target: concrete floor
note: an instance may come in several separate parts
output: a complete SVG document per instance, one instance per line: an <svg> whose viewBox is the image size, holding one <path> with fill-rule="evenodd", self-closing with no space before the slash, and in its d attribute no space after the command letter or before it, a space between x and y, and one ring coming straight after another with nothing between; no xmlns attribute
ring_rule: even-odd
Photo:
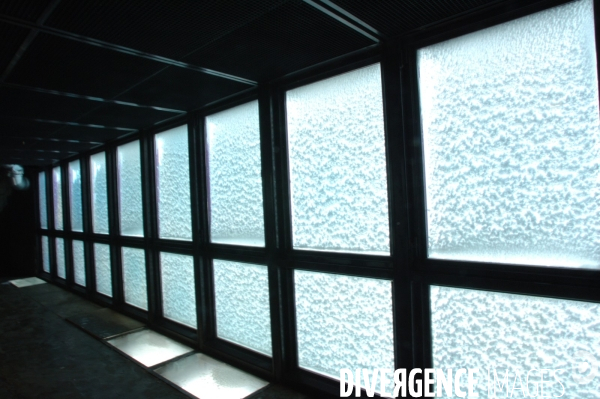
<svg viewBox="0 0 600 399"><path fill-rule="evenodd" d="M0 283L0 399L25 398L166 398L190 398L185 394L179 391L112 349L96 338L73 325L64 319L95 312L102 307L51 284L42 284L18 289L5 280ZM275 398L305 399L305 396L281 387L272 385L251 397L256 399Z"/></svg>

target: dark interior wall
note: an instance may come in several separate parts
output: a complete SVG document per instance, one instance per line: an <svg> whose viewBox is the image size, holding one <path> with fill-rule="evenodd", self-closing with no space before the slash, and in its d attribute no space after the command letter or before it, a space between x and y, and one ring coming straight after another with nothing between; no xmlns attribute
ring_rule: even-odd
<svg viewBox="0 0 600 399"><path fill-rule="evenodd" d="M33 180L36 173L31 169L25 167L25 175L32 183L28 189L22 191L10 189L5 169L1 169L0 184L2 193L8 194L5 205L0 211L0 277L25 277L34 275L35 267L36 242L35 235L35 205Z"/></svg>

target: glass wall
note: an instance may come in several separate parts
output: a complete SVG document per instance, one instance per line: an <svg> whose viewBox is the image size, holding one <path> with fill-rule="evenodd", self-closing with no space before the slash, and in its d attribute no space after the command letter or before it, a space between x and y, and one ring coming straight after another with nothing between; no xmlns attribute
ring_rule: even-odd
<svg viewBox="0 0 600 399"><path fill-rule="evenodd" d="M120 233L125 236L144 236L143 206L142 199L141 166L140 141L134 141L117 148L118 166L118 185Z"/></svg>
<svg viewBox="0 0 600 399"><path fill-rule="evenodd" d="M108 205L107 177L106 158L106 154L102 152L92 155L90 158L90 174L92 206L92 220L93 232L99 234L109 234Z"/></svg>
<svg viewBox="0 0 600 399"><path fill-rule="evenodd" d="M52 171L52 183L53 199L54 221L54 226L56 230L63 230L63 214L62 191L62 187L61 183L62 179L60 167L55 167Z"/></svg>
<svg viewBox="0 0 600 399"><path fill-rule="evenodd" d="M71 227L72 230L82 232L83 230L82 198L81 175L81 170L80 161L77 160L69 163L69 193L70 205Z"/></svg>

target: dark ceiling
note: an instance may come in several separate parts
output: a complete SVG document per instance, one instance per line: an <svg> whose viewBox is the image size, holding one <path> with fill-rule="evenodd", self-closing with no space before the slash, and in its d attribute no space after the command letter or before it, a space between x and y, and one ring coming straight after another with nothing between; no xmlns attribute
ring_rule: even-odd
<svg viewBox="0 0 600 399"><path fill-rule="evenodd" d="M449 18L498 2L494 0L387 0L377 1L341 0L202 0L3 0L0 4L0 164L47 165L128 134L170 119L302 69L351 53Z"/></svg>

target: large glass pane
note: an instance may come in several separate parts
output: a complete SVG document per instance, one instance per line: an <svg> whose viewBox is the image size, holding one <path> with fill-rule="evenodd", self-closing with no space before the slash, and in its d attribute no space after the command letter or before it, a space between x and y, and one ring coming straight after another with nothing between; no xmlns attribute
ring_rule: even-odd
<svg viewBox="0 0 600 399"><path fill-rule="evenodd" d="M118 176L119 198L119 211L120 229L121 235L134 236L143 236L143 214L142 195L141 174L140 141L135 141L118 147L117 151L118 159Z"/></svg>
<svg viewBox="0 0 600 399"><path fill-rule="evenodd" d="M209 158L210 224L212 242L256 246L264 246L264 229L259 120L258 100L206 117L206 133Z"/></svg>
<svg viewBox="0 0 600 399"><path fill-rule="evenodd" d="M74 240L72 241L73 261L74 279L75 283L82 286L86 286L85 258L84 244L82 241Z"/></svg>
<svg viewBox="0 0 600 399"><path fill-rule="evenodd" d="M161 252L160 257L161 269L163 311L164 317L191 327L196 328L197 324L194 273L193 257L185 255Z"/></svg>
<svg viewBox="0 0 600 399"><path fill-rule="evenodd" d="M394 369L393 325L392 302L392 281L295 270L295 281L296 318L298 346L298 361L300 367L338 379L342 368L354 370L358 368L372 369L377 368ZM391 391L392 383L387 391Z"/></svg>
<svg viewBox="0 0 600 399"><path fill-rule="evenodd" d="M40 227L44 229L48 229L47 201L46 203L46 172L40 172L38 176L39 205L40 219Z"/></svg>
<svg viewBox="0 0 600 399"><path fill-rule="evenodd" d="M596 398L600 389L600 380L592 378L598 366L600 342L600 304L502 293L432 286L430 290L431 298L431 319L433 366L440 369L479 368L481 374L474 377L479 381L474 390L481 397L533 397ZM543 395L541 391L541 369L546 369ZM488 394L488 380L491 386L496 382L496 394ZM591 374L592 380L582 383L576 380L589 378ZM502 387L504 378L508 373L506 386ZM560 385L552 374L559 369L563 370L555 373ZM583 362L588 363L587 367L580 367ZM464 377L463 388L467 384Z"/></svg>
<svg viewBox="0 0 600 399"><path fill-rule="evenodd" d="M124 247L122 250L122 258L123 278L125 302L145 310L148 310L146 271L145 252L143 249L128 248Z"/></svg>
<svg viewBox="0 0 600 399"><path fill-rule="evenodd" d="M63 279L66 279L66 266L65 249L64 238L55 238L56 258L57 276Z"/></svg>
<svg viewBox="0 0 600 399"><path fill-rule="evenodd" d="M110 249L109 245L96 243L94 244L95 266L96 288L97 292L101 293L110 297L112 297L112 277L110 253Z"/></svg>
<svg viewBox="0 0 600 399"><path fill-rule="evenodd" d="M188 137L187 124L159 134L155 135L156 160L156 181L159 234L160 238L192 240L191 219L189 165L188 144Z"/></svg>
<svg viewBox="0 0 600 399"><path fill-rule="evenodd" d="M50 252L49 237L46 236L42 236L42 261L43 271L47 273L50 273Z"/></svg>
<svg viewBox="0 0 600 399"><path fill-rule="evenodd" d="M292 210L293 238L293 248L350 252L390 254L386 160L380 66L377 64L289 91L286 98Z"/></svg>
<svg viewBox="0 0 600 399"><path fill-rule="evenodd" d="M106 154L103 152L90 156L91 191L92 203L92 221L94 233L105 234L109 234L108 213L107 173L106 164Z"/></svg>
<svg viewBox="0 0 600 399"><path fill-rule="evenodd" d="M52 177L53 175L53 197L54 217L54 221L55 229L59 230L63 230L63 219L62 196L61 173L61 168L58 166L53 169Z"/></svg>
<svg viewBox="0 0 600 399"><path fill-rule="evenodd" d="M217 328L217 336L230 341L268 355L272 355L270 313L268 285L268 271L266 266L219 260L213 260L215 301Z"/></svg>
<svg viewBox="0 0 600 399"><path fill-rule="evenodd" d="M70 202L71 224L71 229L74 231L83 231L82 197L81 187L81 173L80 160L69 162L69 184Z"/></svg>
<svg viewBox="0 0 600 399"><path fill-rule="evenodd" d="M424 148L429 256L435 258L534 265L600 268L600 231L598 224L600 213L600 149L598 87L593 4L592 0L580 0L418 50L418 63Z"/></svg>

